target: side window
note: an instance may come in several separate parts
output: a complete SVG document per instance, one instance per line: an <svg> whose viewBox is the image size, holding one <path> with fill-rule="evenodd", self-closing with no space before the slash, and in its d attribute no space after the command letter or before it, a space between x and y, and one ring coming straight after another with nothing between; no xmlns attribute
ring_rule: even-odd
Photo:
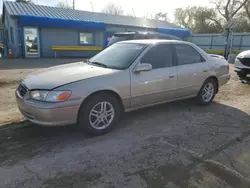
<svg viewBox="0 0 250 188"><path fill-rule="evenodd" d="M156 69L161 68L173 66L173 59L172 48L170 44L161 44L156 46L155 46L150 49L144 56L141 60L141 63L148 63L152 65L152 69Z"/></svg>
<svg viewBox="0 0 250 188"><path fill-rule="evenodd" d="M204 62L204 60L202 56L192 47L186 44L176 44L175 46L177 58L178 65L181 65L190 64Z"/></svg>
<svg viewBox="0 0 250 188"><path fill-rule="evenodd" d="M89 44L93 44L93 33L85 32L80 32L79 34L80 38L79 36L80 41L79 41L81 45Z"/></svg>

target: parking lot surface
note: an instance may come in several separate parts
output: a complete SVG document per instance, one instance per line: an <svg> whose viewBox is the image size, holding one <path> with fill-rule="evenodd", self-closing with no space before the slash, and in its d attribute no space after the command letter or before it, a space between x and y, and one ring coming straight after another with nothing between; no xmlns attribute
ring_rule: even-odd
<svg viewBox="0 0 250 188"><path fill-rule="evenodd" d="M174 188L201 187L212 188L217 187L250 188L250 102L249 98L250 86L241 84L231 69L232 77L229 83L220 89L219 93L216 97L215 102L208 106L197 106L193 100L186 100L162 105L125 114L114 130L106 135L95 137L91 137L83 133L74 125L63 127L40 127L32 124L14 129L5 127L0 130L0 187L6 187L31 188L35 187L48 188L70 187L74 188L95 187L139 187Z"/></svg>
<svg viewBox="0 0 250 188"><path fill-rule="evenodd" d="M59 59L61 58L53 59L55 58L46 59L40 58L42 59L0 59L0 97L0 126L7 123L18 122L23 119L17 108L15 100L15 90L22 79L30 73L41 69L49 67L68 63L75 62L83 61L83 58L75 59L77 58L69 58Z"/></svg>

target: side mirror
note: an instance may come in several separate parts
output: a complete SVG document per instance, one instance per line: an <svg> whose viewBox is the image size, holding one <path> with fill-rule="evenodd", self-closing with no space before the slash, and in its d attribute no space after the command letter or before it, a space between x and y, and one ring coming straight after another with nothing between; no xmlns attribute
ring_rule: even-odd
<svg viewBox="0 0 250 188"><path fill-rule="evenodd" d="M136 67L135 72L150 71L152 70L152 65L147 63L142 63L140 64Z"/></svg>

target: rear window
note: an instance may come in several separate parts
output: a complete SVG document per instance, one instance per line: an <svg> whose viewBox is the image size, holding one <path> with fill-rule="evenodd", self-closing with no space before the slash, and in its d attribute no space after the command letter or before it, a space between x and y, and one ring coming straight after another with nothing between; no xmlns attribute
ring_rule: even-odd
<svg viewBox="0 0 250 188"><path fill-rule="evenodd" d="M137 35L136 34L135 39L154 39L154 36L150 35Z"/></svg>
<svg viewBox="0 0 250 188"><path fill-rule="evenodd" d="M108 46L112 45L113 44L121 41L132 40L134 37L134 35L113 35L115 36L111 37L110 42L109 40Z"/></svg>

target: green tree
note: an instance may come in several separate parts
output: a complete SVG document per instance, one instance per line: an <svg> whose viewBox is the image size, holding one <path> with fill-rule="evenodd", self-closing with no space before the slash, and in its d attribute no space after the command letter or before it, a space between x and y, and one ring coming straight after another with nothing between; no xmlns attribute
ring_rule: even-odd
<svg viewBox="0 0 250 188"><path fill-rule="evenodd" d="M215 0L211 3L215 4L215 8L218 13L228 22L231 19L238 16L236 15L240 12L247 3L249 3L249 0Z"/></svg>
<svg viewBox="0 0 250 188"><path fill-rule="evenodd" d="M227 23L232 20L236 20L236 25L233 32L250 32L250 0L213 0L212 4L216 5L214 9L203 7L194 7L180 8L176 9L174 13L175 19L175 23L179 25L189 29L194 33L204 33L223 32Z"/></svg>
<svg viewBox="0 0 250 188"><path fill-rule="evenodd" d="M234 32L250 32L250 1L247 1L246 5L245 3L242 9L233 17L233 21L234 19L236 23L234 30Z"/></svg>
<svg viewBox="0 0 250 188"><path fill-rule="evenodd" d="M194 7L181 8L177 8L174 13L175 19L175 23L180 26L184 27L190 30L191 32L196 33L214 33L221 32L223 31L222 22L217 16L215 10L204 7L198 7L194 6Z"/></svg>

